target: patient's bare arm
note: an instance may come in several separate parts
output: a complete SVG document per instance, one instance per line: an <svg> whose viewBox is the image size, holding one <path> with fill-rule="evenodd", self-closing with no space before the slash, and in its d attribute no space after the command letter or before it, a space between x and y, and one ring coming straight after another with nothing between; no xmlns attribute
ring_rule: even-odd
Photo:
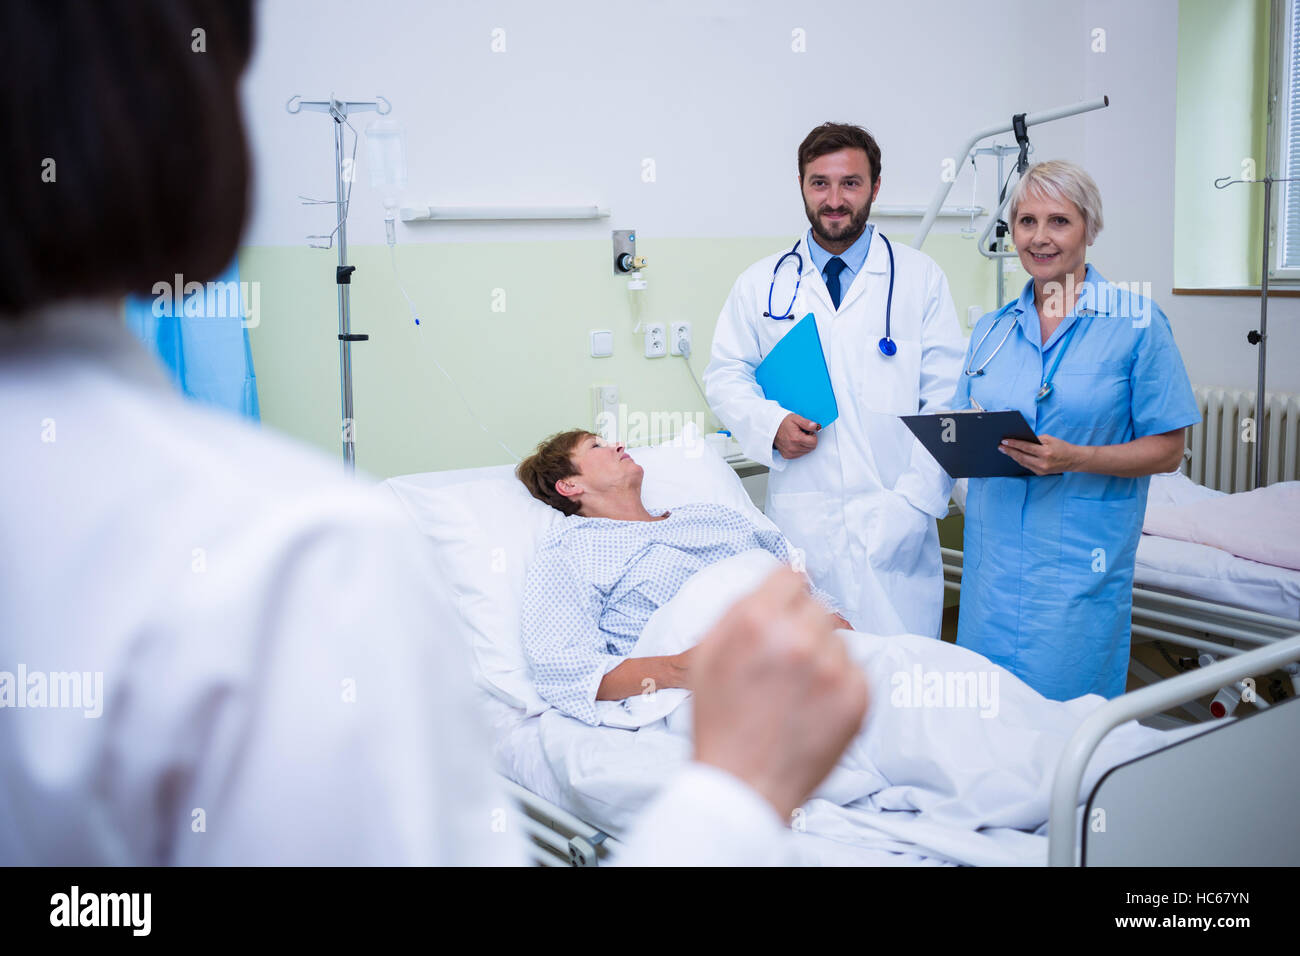
<svg viewBox="0 0 1300 956"><path fill-rule="evenodd" d="M691 654L690 650L677 655L635 658L626 659L603 677L596 696L596 700L621 700L641 694L649 690L687 687L687 663Z"/></svg>

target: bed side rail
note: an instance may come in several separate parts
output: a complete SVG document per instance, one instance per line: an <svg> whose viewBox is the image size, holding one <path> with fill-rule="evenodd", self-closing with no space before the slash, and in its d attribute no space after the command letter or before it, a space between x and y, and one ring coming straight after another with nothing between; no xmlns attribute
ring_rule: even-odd
<svg viewBox="0 0 1300 956"><path fill-rule="evenodd" d="M530 863L543 866L598 866L601 860L619 849L620 843L606 833L503 776L501 780L502 787L519 805L518 823L530 839Z"/></svg>
<svg viewBox="0 0 1300 956"><path fill-rule="evenodd" d="M1231 656L1210 666L1176 676L1109 701L1085 718L1064 749L1055 773L1050 805L1048 863L1052 866L1072 866L1076 864L1077 838L1076 810L1079 790L1086 767L1101 740L1114 728L1130 720L1146 717L1210 693L1245 678L1272 671L1300 658L1300 637L1300 633L1260 648Z"/></svg>

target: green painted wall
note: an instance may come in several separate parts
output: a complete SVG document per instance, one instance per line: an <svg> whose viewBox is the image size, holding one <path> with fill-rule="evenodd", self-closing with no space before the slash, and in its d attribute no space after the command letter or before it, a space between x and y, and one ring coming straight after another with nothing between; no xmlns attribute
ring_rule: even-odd
<svg viewBox="0 0 1300 956"><path fill-rule="evenodd" d="M593 423L591 385L613 383L630 414L708 412L680 357L645 359L642 336L631 331L638 321L690 320L696 345L690 365L702 376L717 315L737 275L750 263L791 242L784 237L705 239L638 236L638 252L648 258L648 289L634 294L610 268L610 240L509 243L415 243L396 246L397 270L423 321L417 329L396 283L386 246L350 246L348 259L357 266L351 296L353 331L371 334L371 341L353 346L354 426L358 467L374 477L512 462L493 436L522 456L549 432ZM263 423L341 457L335 252L301 247L245 247L240 254L240 279L259 283L259 314L251 338ZM993 307L996 268L959 235L931 235L924 248L946 271L963 328L967 306ZM615 332L615 355L598 359L589 356L589 331L608 328ZM437 365L452 377L488 434L480 428ZM1018 293L1023 276L1008 276L1008 296Z"/></svg>
<svg viewBox="0 0 1300 956"><path fill-rule="evenodd" d="M1259 284L1262 251L1263 187L1235 185L1219 191L1212 185L1218 177L1245 178L1250 172L1243 162L1253 159L1256 176L1264 176L1267 134L1266 103L1270 17L1270 0L1181 0L1179 7L1175 186L1174 285L1183 288L1223 287Z"/></svg>

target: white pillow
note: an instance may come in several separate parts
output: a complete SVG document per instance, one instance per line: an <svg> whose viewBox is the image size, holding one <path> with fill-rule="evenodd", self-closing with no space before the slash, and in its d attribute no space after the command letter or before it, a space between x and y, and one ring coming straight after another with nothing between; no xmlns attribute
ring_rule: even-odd
<svg viewBox="0 0 1300 956"><path fill-rule="evenodd" d="M400 476L384 482L395 493L419 530L433 540L438 568L455 596L462 620L458 624L471 649L476 682L511 705L532 714L548 709L535 690L521 642L520 623L527 570L545 533L565 518L556 510L533 498L513 474L511 465L497 468ZM734 470L688 425L682 437L658 446L628 449L634 460L644 468L643 499L648 509L655 511L695 502L720 503L747 515L761 528L775 527L753 504Z"/></svg>
<svg viewBox="0 0 1300 956"><path fill-rule="evenodd" d="M475 682L513 706L532 714L548 709L534 688L519 638L522 597L527 566L546 532L564 517L559 512L534 498L506 467L506 477L492 477L433 488L419 481L423 476L405 476L387 481L420 531L433 540L436 565L457 602L460 620L453 623L470 646Z"/></svg>
<svg viewBox="0 0 1300 956"><path fill-rule="evenodd" d="M754 505L738 475L713 447L706 443L693 422L688 422L681 435L671 441L656 446L626 449L644 471L642 497L645 506L652 511L659 511L683 504L702 502L721 504L747 515L760 528L775 530L775 525Z"/></svg>

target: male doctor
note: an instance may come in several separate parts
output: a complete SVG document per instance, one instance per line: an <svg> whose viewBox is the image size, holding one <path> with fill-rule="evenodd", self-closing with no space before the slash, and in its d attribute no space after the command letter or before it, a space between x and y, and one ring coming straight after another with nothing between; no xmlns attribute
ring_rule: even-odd
<svg viewBox="0 0 1300 956"><path fill-rule="evenodd" d="M940 409L949 400L961 367L964 345L945 275L931 259L878 233L867 221L881 182L881 151L872 136L859 126L827 123L814 129L797 149L799 179L810 230L795 244L755 263L738 278L719 316L704 382L711 407L739 441L747 457L770 467L766 512L804 556L811 579L839 601L843 615L860 631L939 636L943 588L936 519L946 514L952 482L897 416ZM756 368L785 334L809 312L814 315L839 412L834 423L812 422L766 398L756 380Z"/></svg>

